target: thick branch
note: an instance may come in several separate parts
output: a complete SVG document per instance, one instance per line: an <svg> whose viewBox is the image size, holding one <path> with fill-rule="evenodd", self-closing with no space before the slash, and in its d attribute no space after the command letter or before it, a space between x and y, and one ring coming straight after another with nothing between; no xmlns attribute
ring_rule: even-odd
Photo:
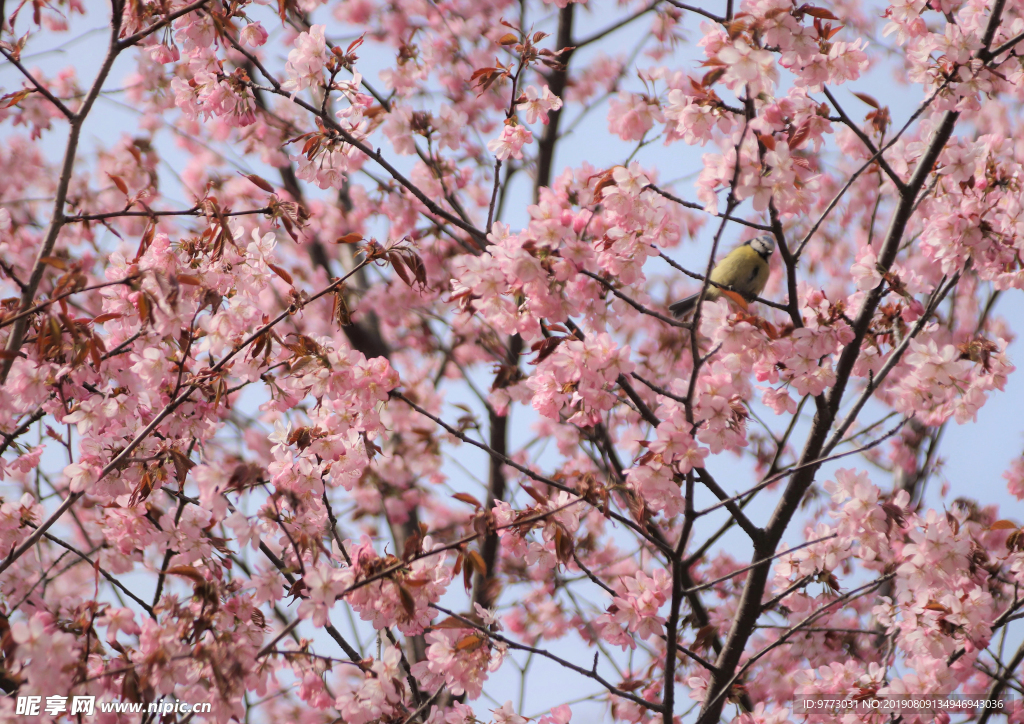
<svg viewBox="0 0 1024 724"><path fill-rule="evenodd" d="M559 57L562 67L553 71L548 78L548 84L552 93L559 98L563 98L568 79L568 65L573 52L572 34L575 4L570 3L559 11L559 21L556 40L556 51L563 51ZM538 145L537 168L534 191L534 201L539 201L539 189L550 185L555 149L558 136L560 119L563 111L560 109L548 111L548 123L545 128L544 134Z"/></svg>
<svg viewBox="0 0 1024 724"><path fill-rule="evenodd" d="M489 469L487 503L489 509L504 501L507 493L507 484L503 459L508 457L509 414L499 415L492 407L488 406L490 438L490 446L496 454L489 456ZM481 547L481 552L485 565L486 573L477 572L474 578L472 599L486 609L494 606L497 590L496 568L499 558L499 538L496 532L488 532ZM522 336L514 334L509 341L510 346L505 364L518 367L518 359L523 347Z"/></svg>
<svg viewBox="0 0 1024 724"><path fill-rule="evenodd" d="M113 218L132 217L144 217L148 218L170 216L199 216L204 214L202 207L198 205L189 209L154 211L150 210L142 211L135 211L125 210L113 212L107 212L69 216L65 218L64 222L69 223L104 220ZM232 212L228 211L221 212L218 216L230 217L272 213L273 209L269 207Z"/></svg>
<svg viewBox="0 0 1024 724"><path fill-rule="evenodd" d="M581 48L591 44L603 38L646 14L657 7L663 0L655 0L646 6L630 15L623 18L617 22L583 39L579 40L575 43L575 48Z"/></svg>

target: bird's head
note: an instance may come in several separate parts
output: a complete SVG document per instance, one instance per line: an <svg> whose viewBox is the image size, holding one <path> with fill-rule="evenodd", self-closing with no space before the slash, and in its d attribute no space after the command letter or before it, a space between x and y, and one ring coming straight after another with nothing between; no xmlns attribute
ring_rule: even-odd
<svg viewBox="0 0 1024 724"><path fill-rule="evenodd" d="M767 234L755 238L747 242L759 255L766 259L771 256L775 249L775 241L772 236Z"/></svg>

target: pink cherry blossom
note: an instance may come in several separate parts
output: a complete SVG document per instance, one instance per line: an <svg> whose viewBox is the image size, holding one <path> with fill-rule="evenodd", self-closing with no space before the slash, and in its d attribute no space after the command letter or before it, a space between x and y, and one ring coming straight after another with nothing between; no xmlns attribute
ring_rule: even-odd
<svg viewBox="0 0 1024 724"><path fill-rule="evenodd" d="M245 44L251 47L259 47L266 43L269 35L260 22L256 21L248 24L243 28L240 34L240 40Z"/></svg>
<svg viewBox="0 0 1024 724"><path fill-rule="evenodd" d="M517 124L506 124L503 128L500 136L488 142L486 147L500 160L507 160L511 158L519 159L523 158L523 146L532 143L533 138L530 130L524 126Z"/></svg>
<svg viewBox="0 0 1024 724"><path fill-rule="evenodd" d="M538 90L534 85L526 87L521 100L521 106L525 112L527 123L535 123L539 118L546 126L548 123L548 112L562 108L562 100L553 94L548 86L544 85L542 90Z"/></svg>
<svg viewBox="0 0 1024 724"><path fill-rule="evenodd" d="M617 135L623 140L640 140L648 131L652 129L656 121L664 121L664 116L657 103L641 95L620 91L617 97L611 101L608 117L608 126L609 132Z"/></svg>
<svg viewBox="0 0 1024 724"><path fill-rule="evenodd" d="M321 25L313 25L308 32L300 33L295 44L295 48L288 53L288 60L285 69L288 79L283 86L294 92L315 86L322 83L322 71L328 59L328 53L325 41L325 27Z"/></svg>

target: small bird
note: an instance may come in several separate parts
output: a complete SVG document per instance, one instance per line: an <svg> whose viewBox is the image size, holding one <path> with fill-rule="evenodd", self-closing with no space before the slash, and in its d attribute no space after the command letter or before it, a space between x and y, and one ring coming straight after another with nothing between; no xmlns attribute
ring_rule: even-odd
<svg viewBox="0 0 1024 724"><path fill-rule="evenodd" d="M775 241L771 235L762 235L746 242L732 251L715 266L709 279L719 286L709 285L704 299L712 301L719 298L724 288L736 292L745 297L758 296L763 290L770 275L769 260L775 248ZM672 304L668 309L675 317L682 318L688 315L695 306L699 295L695 294Z"/></svg>

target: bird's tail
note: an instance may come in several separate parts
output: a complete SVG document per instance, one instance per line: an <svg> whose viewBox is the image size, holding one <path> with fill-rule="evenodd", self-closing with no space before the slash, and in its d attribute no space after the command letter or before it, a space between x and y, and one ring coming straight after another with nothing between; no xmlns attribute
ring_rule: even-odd
<svg viewBox="0 0 1024 724"><path fill-rule="evenodd" d="M676 302L669 306L669 310L675 318L682 319L692 312L697 302L698 294L694 294Z"/></svg>

